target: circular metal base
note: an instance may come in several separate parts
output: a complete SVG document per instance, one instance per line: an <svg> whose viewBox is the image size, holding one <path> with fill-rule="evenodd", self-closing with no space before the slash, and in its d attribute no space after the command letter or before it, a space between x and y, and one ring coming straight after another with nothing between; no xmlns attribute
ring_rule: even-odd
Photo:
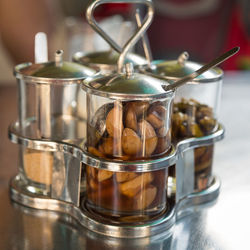
<svg viewBox="0 0 250 250"><path fill-rule="evenodd" d="M73 204L43 196L38 196L26 191L19 180L18 176L17 176L11 180L10 187L10 193L11 197L14 201L26 206L33 208L53 211L69 215L76 220L79 224L92 231L108 236L120 238L138 238L151 236L168 231L171 235L173 226L175 225L176 219L181 217L186 214L190 207L210 202L214 200L218 197L220 186L220 182L218 178L214 177L213 183L208 189L195 193L189 195L181 200L175 205L170 206L170 209L159 218L150 222L146 222L142 225L116 225L105 223L99 220L96 220L93 215L89 213L86 209L81 209L73 205Z"/></svg>

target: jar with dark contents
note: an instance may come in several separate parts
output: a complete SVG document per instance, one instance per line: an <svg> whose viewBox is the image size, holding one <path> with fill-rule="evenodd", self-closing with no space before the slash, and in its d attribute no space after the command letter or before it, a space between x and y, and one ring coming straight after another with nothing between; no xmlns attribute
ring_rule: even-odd
<svg viewBox="0 0 250 250"><path fill-rule="evenodd" d="M167 209L166 202L166 192L167 168L151 171L129 171L132 164L137 164L141 161L148 161L159 158L163 155L167 155L171 147L171 131L170 133L173 92L166 92L162 89L160 81L153 78L136 73L131 77L124 75L106 76L105 78L89 81L83 87L87 93L87 108L88 112L87 127L87 147L88 153L102 160L125 162L126 165L123 171L113 171L96 168L92 166L86 166L87 186L87 200L86 204L89 210L102 216L110 218L120 222L143 222L154 218L162 214ZM146 85L155 86L149 89L150 93L143 92Z"/></svg>
<svg viewBox="0 0 250 250"><path fill-rule="evenodd" d="M177 143L182 140L187 138L194 137L202 137L211 134L216 131L218 125L217 121L214 116L212 108L193 99L186 100L185 98L181 98L180 102L174 103L173 113L172 118L172 132L173 140ZM212 145L206 146L198 147L194 149L195 175L195 189L201 190L207 187L211 184L212 167L213 153L214 146Z"/></svg>
<svg viewBox="0 0 250 250"><path fill-rule="evenodd" d="M198 138L212 134L217 130L218 126L217 117L221 94L222 79L223 73L221 69L217 68L213 68L204 73L192 81L177 89L173 106L172 125L172 141L176 144L182 140L193 137ZM169 81L175 81L190 74L199 69L202 65L196 62L188 61L188 52L183 52L177 60L169 61L158 61L152 62L150 67L146 67L141 69L142 72L146 72L157 77L163 78ZM192 149L194 152L194 160L195 178L194 189L199 191L208 187L212 181L212 165L214 145L209 145ZM171 181L175 179L175 174L173 170L172 173L169 173ZM177 186L169 188L174 191ZM186 162L186 164L194 164L191 162Z"/></svg>

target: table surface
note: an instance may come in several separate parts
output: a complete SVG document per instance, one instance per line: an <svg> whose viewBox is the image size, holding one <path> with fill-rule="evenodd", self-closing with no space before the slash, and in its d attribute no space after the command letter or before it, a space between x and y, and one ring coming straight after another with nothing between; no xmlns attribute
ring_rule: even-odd
<svg viewBox="0 0 250 250"><path fill-rule="evenodd" d="M17 173L17 146L11 143L7 137L7 129L9 124L17 119L17 91L15 87L1 86L0 91L0 212L0 249L23 249L27 250L46 249L95 249L155 249L164 249L183 250L187 249L208 250L223 250L250 249L249 243L250 203L250 104L250 73L229 72L225 74L219 120L226 128L226 136L224 140L216 144L214 164L214 173L221 178L222 184L220 195L216 203L210 206L199 207L195 208L194 212L178 221L175 227L171 238L167 238L162 235L143 239L125 240L110 238L98 235L80 227L67 217L63 218L55 213L26 208L11 202L9 198L8 187L9 180Z"/></svg>

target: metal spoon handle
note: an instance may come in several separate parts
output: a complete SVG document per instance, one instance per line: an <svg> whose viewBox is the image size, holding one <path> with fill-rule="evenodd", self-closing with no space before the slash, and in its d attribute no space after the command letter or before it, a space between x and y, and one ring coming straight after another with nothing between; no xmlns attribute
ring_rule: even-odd
<svg viewBox="0 0 250 250"><path fill-rule="evenodd" d="M187 82L192 80L203 73L212 68L216 66L229 58L238 52L240 48L238 47L234 47L234 48L230 50L213 60L207 64L206 64L199 69L192 73L178 80L172 84L162 87L167 91L170 90L177 88L181 86Z"/></svg>

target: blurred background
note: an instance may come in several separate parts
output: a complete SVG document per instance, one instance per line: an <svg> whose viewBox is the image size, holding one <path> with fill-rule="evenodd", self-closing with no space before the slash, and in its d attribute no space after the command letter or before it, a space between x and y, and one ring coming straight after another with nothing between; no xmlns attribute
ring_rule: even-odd
<svg viewBox="0 0 250 250"><path fill-rule="evenodd" d="M225 70L250 70L250 0L153 0L156 10L154 20L147 33L148 35L154 59L176 59L184 50L190 54L190 60L205 63L227 50L235 46L241 46L240 52L221 66ZM70 60L75 51L90 51L108 49L108 45L94 33L85 20L85 10L90 1L86 0L55 0L51 1L47 0L36 1L32 0L0 0L0 84L16 84L12 72L13 68L16 64L29 61L34 62L34 37L37 32L43 31L48 35L49 49L49 58L53 60L53 53L58 49L63 49L65 53L64 60ZM105 30L118 42L123 43L126 38L135 28L135 7L128 4L106 4L98 7L95 13L97 19ZM121 32L121 26L125 21L128 32ZM135 49L138 54L144 54L139 44ZM144 9L139 6L142 14Z"/></svg>

